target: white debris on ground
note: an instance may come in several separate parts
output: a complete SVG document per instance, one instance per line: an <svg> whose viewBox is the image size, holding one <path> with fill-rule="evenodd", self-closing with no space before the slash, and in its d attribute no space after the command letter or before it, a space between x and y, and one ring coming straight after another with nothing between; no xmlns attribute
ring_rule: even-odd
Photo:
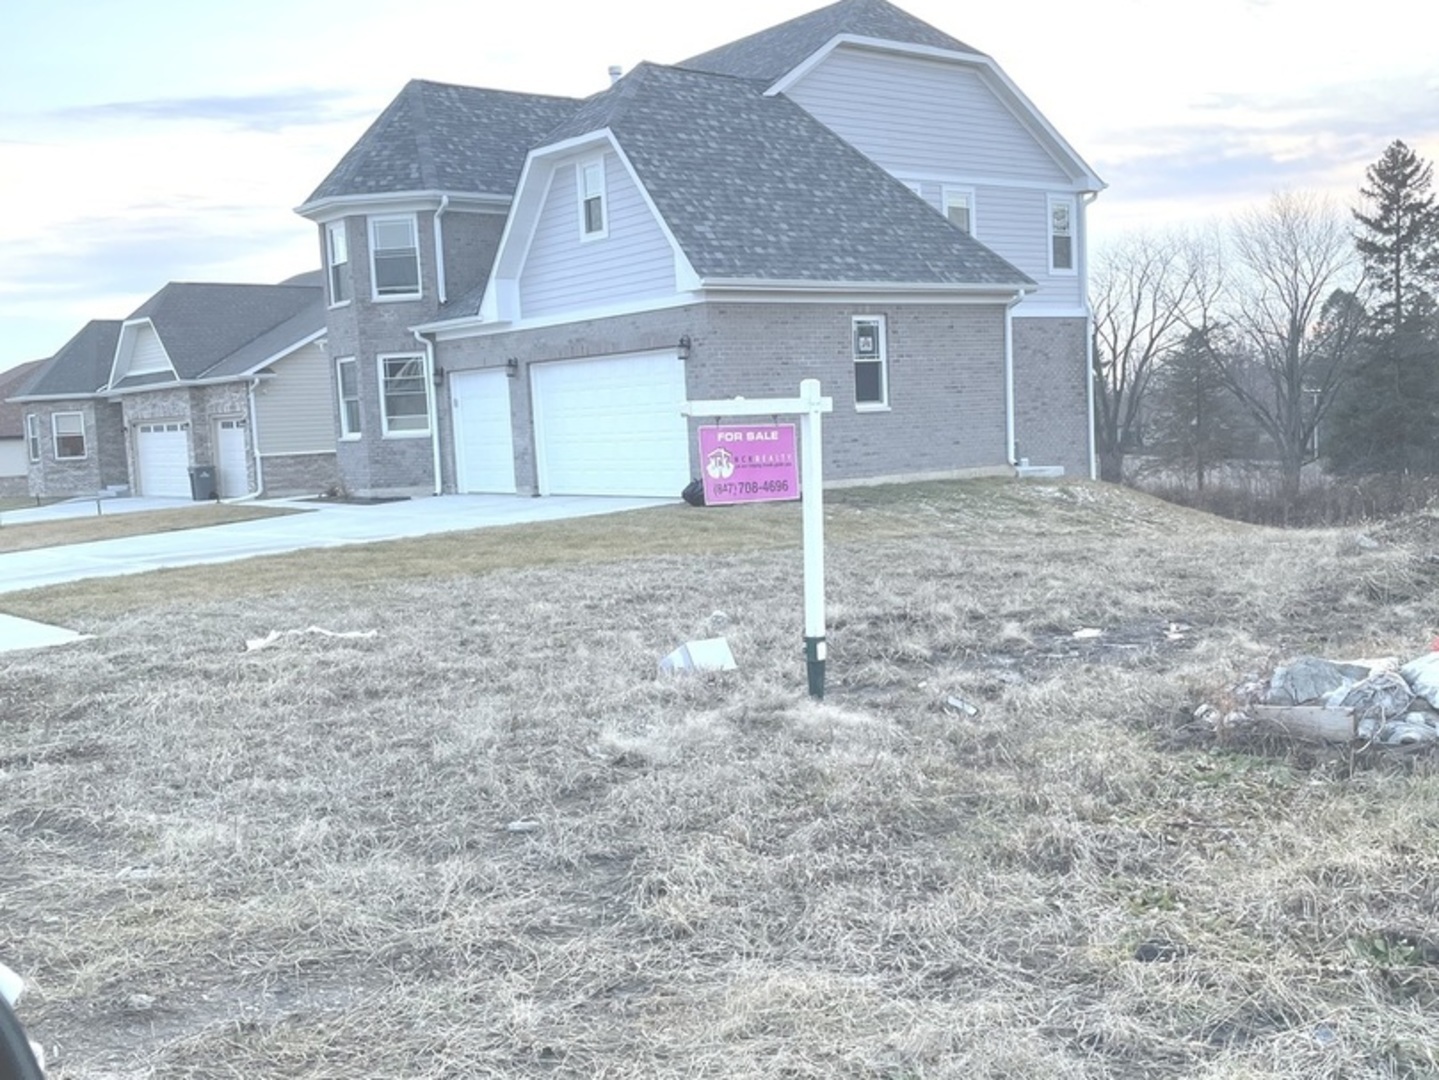
<svg viewBox="0 0 1439 1080"><path fill-rule="evenodd" d="M1257 727L1271 728L1301 739L1325 742L1358 742L1389 749L1414 749L1439 745L1439 654L1436 650L1402 664L1398 657L1337 661L1304 655L1277 667L1268 679L1250 679L1233 690L1234 707L1227 711L1206 705L1194 715L1212 724L1220 733L1234 733Z"/></svg>
<svg viewBox="0 0 1439 1080"><path fill-rule="evenodd" d="M373 629L365 631L348 631L338 632L315 626L311 626L303 629L273 630L263 638L247 639L245 645L245 651L252 652L273 646L284 637L302 635L316 635L340 639L369 639L377 637L378 631Z"/></svg>
<svg viewBox="0 0 1439 1080"><path fill-rule="evenodd" d="M683 672L702 672L736 670L737 666L726 638L717 637L686 642L659 661L659 669L662 674L675 674Z"/></svg>

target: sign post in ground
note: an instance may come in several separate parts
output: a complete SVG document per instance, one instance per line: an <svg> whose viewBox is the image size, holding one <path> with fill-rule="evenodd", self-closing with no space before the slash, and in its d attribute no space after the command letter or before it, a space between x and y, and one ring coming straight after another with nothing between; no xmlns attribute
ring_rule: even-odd
<svg viewBox="0 0 1439 1080"><path fill-rule="evenodd" d="M723 399L688 401L681 406L683 416L720 418L771 417L771 424L707 425L699 429L700 462L707 504L717 504L794 499L796 486L802 501L804 583L804 641L809 693L814 699L823 699L826 663L821 414L833 411L832 399L823 397L818 379L802 380L798 398L770 399ZM800 478L795 475L794 426L772 422L782 415L800 416Z"/></svg>

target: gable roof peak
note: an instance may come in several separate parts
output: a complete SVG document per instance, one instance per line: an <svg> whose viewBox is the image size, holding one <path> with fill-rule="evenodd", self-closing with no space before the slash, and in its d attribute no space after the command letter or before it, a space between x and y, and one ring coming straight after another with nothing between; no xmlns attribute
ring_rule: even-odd
<svg viewBox="0 0 1439 1080"><path fill-rule="evenodd" d="M851 35L980 55L979 51L914 16L886 0L840 0L836 2L680 62L677 66L714 73L773 82L788 73L838 35Z"/></svg>

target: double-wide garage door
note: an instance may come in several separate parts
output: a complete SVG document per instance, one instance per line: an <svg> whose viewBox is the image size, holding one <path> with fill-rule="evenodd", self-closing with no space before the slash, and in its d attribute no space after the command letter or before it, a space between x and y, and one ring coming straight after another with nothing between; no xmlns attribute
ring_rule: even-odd
<svg viewBox="0 0 1439 1080"><path fill-rule="evenodd" d="M539 489L542 494L630 495L676 497L689 481L688 426L679 409L686 396L684 362L672 352L541 363L530 366Z"/></svg>

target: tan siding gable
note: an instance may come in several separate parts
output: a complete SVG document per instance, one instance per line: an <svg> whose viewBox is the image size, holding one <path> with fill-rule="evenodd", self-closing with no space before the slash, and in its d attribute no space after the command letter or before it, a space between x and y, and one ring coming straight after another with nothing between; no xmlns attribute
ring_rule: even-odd
<svg viewBox="0 0 1439 1080"><path fill-rule="evenodd" d="M335 411L329 358L319 343L312 343L272 365L276 377L261 382L255 391L256 433L260 455L269 455L335 452Z"/></svg>

